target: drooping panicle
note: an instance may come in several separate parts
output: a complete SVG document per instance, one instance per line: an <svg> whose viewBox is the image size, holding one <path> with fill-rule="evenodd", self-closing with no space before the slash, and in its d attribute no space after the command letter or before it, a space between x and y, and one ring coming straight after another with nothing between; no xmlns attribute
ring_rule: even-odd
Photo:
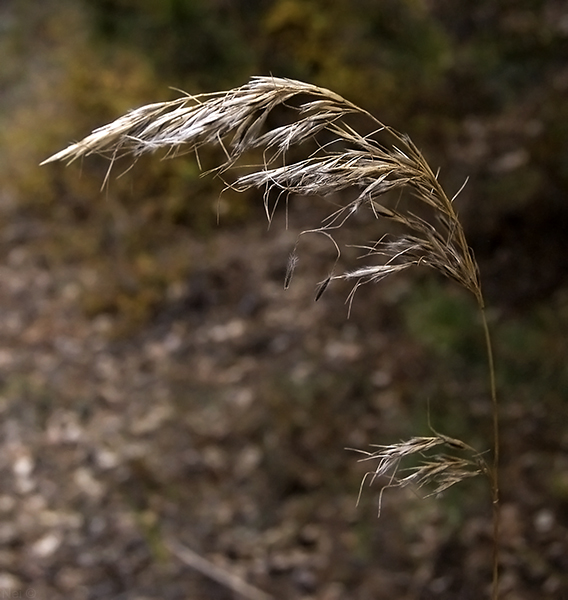
<svg viewBox="0 0 568 600"><path fill-rule="evenodd" d="M369 209L375 218L402 225L407 233L396 233L365 247L370 264L328 277L318 288L317 299L333 280L341 278L355 280L355 288L368 281L376 281L414 265L430 266L463 286L479 298L480 289L477 265L467 243L453 204L421 153L408 136L396 132L365 111L330 90L291 79L271 77L255 77L243 86L224 92L182 97L172 101L152 104L133 110L111 123L97 129L90 135L47 159L43 164L58 160L70 162L94 153L105 154L112 159L128 154L137 157L144 153L164 150L168 158L199 150L203 145L222 145L227 158L216 170L223 173L240 165L239 159L248 152L254 158L261 151L262 161L246 165L247 173L236 176L230 187L242 191L257 187L267 189L264 196L267 216L271 220L276 206L269 206L270 191L275 191L278 199L283 194L347 197L344 193L349 187L358 190L356 197L338 208L318 226L309 231L332 233L362 209ZM408 210L394 209L385 205L383 196L395 190L407 190L414 199L433 213L433 219L426 220ZM290 162L285 159L292 148L300 146L310 140L316 140L316 151L306 158ZM360 134L347 122L354 113L368 119L372 127L372 134ZM268 116L279 107L285 107L293 116L290 122L272 127ZM285 287L289 286L297 257L288 264Z"/></svg>

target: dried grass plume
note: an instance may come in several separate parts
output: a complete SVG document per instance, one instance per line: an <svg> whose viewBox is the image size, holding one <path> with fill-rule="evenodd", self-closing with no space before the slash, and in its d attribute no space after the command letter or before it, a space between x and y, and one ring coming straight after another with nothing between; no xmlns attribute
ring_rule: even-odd
<svg viewBox="0 0 568 600"><path fill-rule="evenodd" d="M389 220L405 227L408 234L385 238L366 246L367 255L382 257L383 261L340 274L332 273L320 286L319 295L332 280L340 278L354 280L357 286L368 281L379 281L388 275L418 264L427 265L458 282L480 298L478 269L469 249L451 198L447 196L422 154L408 137L393 130L365 111L330 90L294 80L271 77L255 77L247 84L231 91L183 97L170 102L155 103L133 110L111 123L95 130L92 134L45 160L42 164L57 161L72 162L79 158L93 154L106 154L112 161L124 155L138 156L163 149L169 158L193 151L197 155L203 145L221 145L227 158L217 169L220 174L234 166L245 153L261 153L262 161L252 166L231 185L238 190L265 187L265 207L268 220L272 218L274 207L270 205L271 193L325 196L355 187L357 196L333 213L313 231L330 235L356 212L367 209L378 219ZM381 200L386 191L407 190L434 213L434 223L409 212L387 207ZM306 159L288 164L285 160L288 150L315 138L319 145L316 151ZM267 127L268 116L282 105L292 110L295 117L292 122L272 128ZM351 115L366 117L372 125L373 134L361 135L346 122ZM378 131L390 138L390 146L375 139ZM287 284L293 272L289 269Z"/></svg>
<svg viewBox="0 0 568 600"><path fill-rule="evenodd" d="M327 236L334 244L339 258L341 249L333 236L354 214L366 210L375 218L395 225L391 233L362 246L369 264L341 273L335 273L337 261L316 291L316 301L334 280L346 279L354 282L353 292L363 283L377 281L416 265L428 266L458 283L474 295L481 312L488 357L493 421L493 462L490 468L478 453L462 441L438 434L430 437L418 437L369 452L363 451L366 460L378 460L378 466L367 475L373 480L386 475L389 482L386 487L413 485L428 486L436 494L464 479L480 474L487 474L492 490L494 551L492 598L497 600L499 592L499 497L498 474L499 452L499 419L493 357L477 263L469 247L454 205L454 198L446 194L435 173L410 138L385 125L369 113L330 90L294 80L274 77L254 77L246 85L227 91L195 96L187 95L172 101L143 106L92 132L89 136L48 158L43 164L58 161L70 162L94 154L104 154L113 161L125 155L135 157L161 150L167 158L194 152L199 163L199 151L204 146L216 145L224 150L225 159L214 171L224 179L229 170L236 174L229 186L239 191L263 187L266 216L271 221L279 199L289 194L324 196L334 194L334 199L346 198L320 224L301 233L318 233ZM289 259L284 285L289 286L298 258L295 247ZM408 456L420 457L418 465L402 472L398 465ZM388 202L385 195L395 191L399 200L406 191L412 202ZM315 149L305 158L296 161L294 149L299 146ZM362 134L351 123L366 120L369 133ZM253 161L243 165L244 154ZM466 451L463 457L449 451Z"/></svg>

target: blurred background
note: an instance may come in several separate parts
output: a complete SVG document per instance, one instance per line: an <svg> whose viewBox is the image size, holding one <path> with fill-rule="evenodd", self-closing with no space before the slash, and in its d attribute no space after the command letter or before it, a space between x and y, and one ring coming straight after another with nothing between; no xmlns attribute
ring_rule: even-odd
<svg viewBox="0 0 568 600"><path fill-rule="evenodd" d="M568 254L565 249L568 230L568 6L562 0L479 0L473 3L432 0L3 0L0 4L0 530L0 590L34 591L37 598L120 599L228 599L240 597L326 599L475 599L487 597L491 565L491 507L486 482L475 479L436 498L421 499L410 491L386 490L377 520L379 485L364 489L356 507L361 479L368 467L348 450L430 433L429 426L482 449L491 447L491 416L484 342L475 305L465 292L431 273L413 272L358 291L348 319L347 287L333 286L314 304L315 285L326 276L335 255L322 240L305 238L293 284L283 291L287 259L299 231L321 221L326 206L316 199L290 198L287 230L283 211L268 231L260 192L220 196L222 181L201 176L194 158L144 159L123 175L116 169L101 192L109 163L95 156L72 166L38 164L48 156L134 107L191 93L222 90L245 83L252 74L287 76L330 88L412 136L451 195L470 177L458 201L465 229L480 264L494 337L503 433L503 596L515 600L568 597ZM238 596L227 582L215 582L195 557L256 587ZM372 231L348 230L355 245L370 241ZM216 149L202 157L214 165Z"/></svg>

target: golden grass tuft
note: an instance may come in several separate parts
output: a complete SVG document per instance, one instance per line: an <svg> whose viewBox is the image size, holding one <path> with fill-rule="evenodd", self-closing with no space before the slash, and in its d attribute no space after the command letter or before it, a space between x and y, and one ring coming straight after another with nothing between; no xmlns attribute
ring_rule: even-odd
<svg viewBox="0 0 568 600"><path fill-rule="evenodd" d="M72 161L93 154L104 154L113 161L126 154L135 157L160 150L169 158L192 152L199 162L199 149L206 145L222 146L226 159L214 171L220 176L239 165L244 154L259 158L229 185L239 191L260 187L265 189L264 207L270 223L280 196L289 194L345 197L344 190L355 189L355 197L338 206L322 223L299 234L316 233L325 235L333 242L339 259L341 248L332 235L355 214L366 209L375 219L395 224L393 232L362 248L370 263L350 271L335 273L336 261L329 275L317 288L316 301L334 279L354 280L353 294L362 283L380 281L389 275L417 265L428 266L458 283L474 295L481 313L489 365L490 392L493 409L493 462L489 467L480 453L461 441L440 434L430 437L415 437L394 445L380 446L373 452L362 451L365 461L378 460L378 466L368 474L372 481L386 475L389 482L385 487L428 486L434 495L465 479L481 474L488 476L492 492L494 545L492 599L497 600L499 593L499 419L492 349L477 262L467 243L452 197L447 195L425 158L409 137L392 129L362 109L330 90L290 79L271 77L255 77L243 86L224 92L182 97L173 101L152 104L135 109L44 161ZM408 192L421 209L413 211L400 202L388 207L384 195L392 191ZM286 162L293 148L309 145L316 148L307 158ZM293 114L291 121L274 127L271 117L278 108ZM290 284L298 258L295 248L290 257L285 279L285 288ZM369 121L371 133L362 135L349 123L354 119ZM407 470L399 470L401 460L414 455L422 457L418 465ZM455 456L455 451L464 451L466 456ZM422 208L431 216L424 218Z"/></svg>

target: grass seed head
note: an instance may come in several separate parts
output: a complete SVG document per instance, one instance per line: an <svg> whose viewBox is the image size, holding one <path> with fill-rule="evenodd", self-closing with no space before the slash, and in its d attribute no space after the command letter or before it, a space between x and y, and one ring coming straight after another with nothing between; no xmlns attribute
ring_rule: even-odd
<svg viewBox="0 0 568 600"><path fill-rule="evenodd" d="M282 194L313 195L337 195L350 188L359 190L355 200L347 202L311 231L331 233L362 208L367 208L377 218L405 226L406 234L395 234L374 244L366 256L378 259L378 263L328 277L318 288L316 299L320 297L332 280L342 278L356 281L353 292L363 283L380 281L385 277L415 265L426 265L453 279L480 298L481 294L477 264L467 244L452 200L448 197L421 153L408 136L399 133L382 123L367 112L330 90L291 79L272 77L254 77L246 84L228 91L194 96L188 95L169 102L154 103L131 111L111 123L97 129L91 135L46 159L43 164L58 160L70 162L95 153L107 155L113 161L127 153L134 157L164 149L168 158L199 150L203 145L219 145L225 150L226 160L215 169L220 173L236 167L242 155L262 151L262 161L247 166L247 173L236 178L230 187L242 191L256 187L265 187L265 206L268 219L272 219L275 207L269 205L272 190L279 199ZM414 199L435 213L432 222L421 218L408 211L395 210L382 204L382 196L394 190L407 190ZM284 160L290 149L314 140L318 148L308 158L288 163ZM268 116L279 107L286 107L295 117L288 124L270 127ZM365 117L372 124L372 134L362 135L352 128L348 121L351 115ZM296 261L295 257L288 265L285 287L289 285ZM377 140L377 132L391 140L388 144Z"/></svg>

